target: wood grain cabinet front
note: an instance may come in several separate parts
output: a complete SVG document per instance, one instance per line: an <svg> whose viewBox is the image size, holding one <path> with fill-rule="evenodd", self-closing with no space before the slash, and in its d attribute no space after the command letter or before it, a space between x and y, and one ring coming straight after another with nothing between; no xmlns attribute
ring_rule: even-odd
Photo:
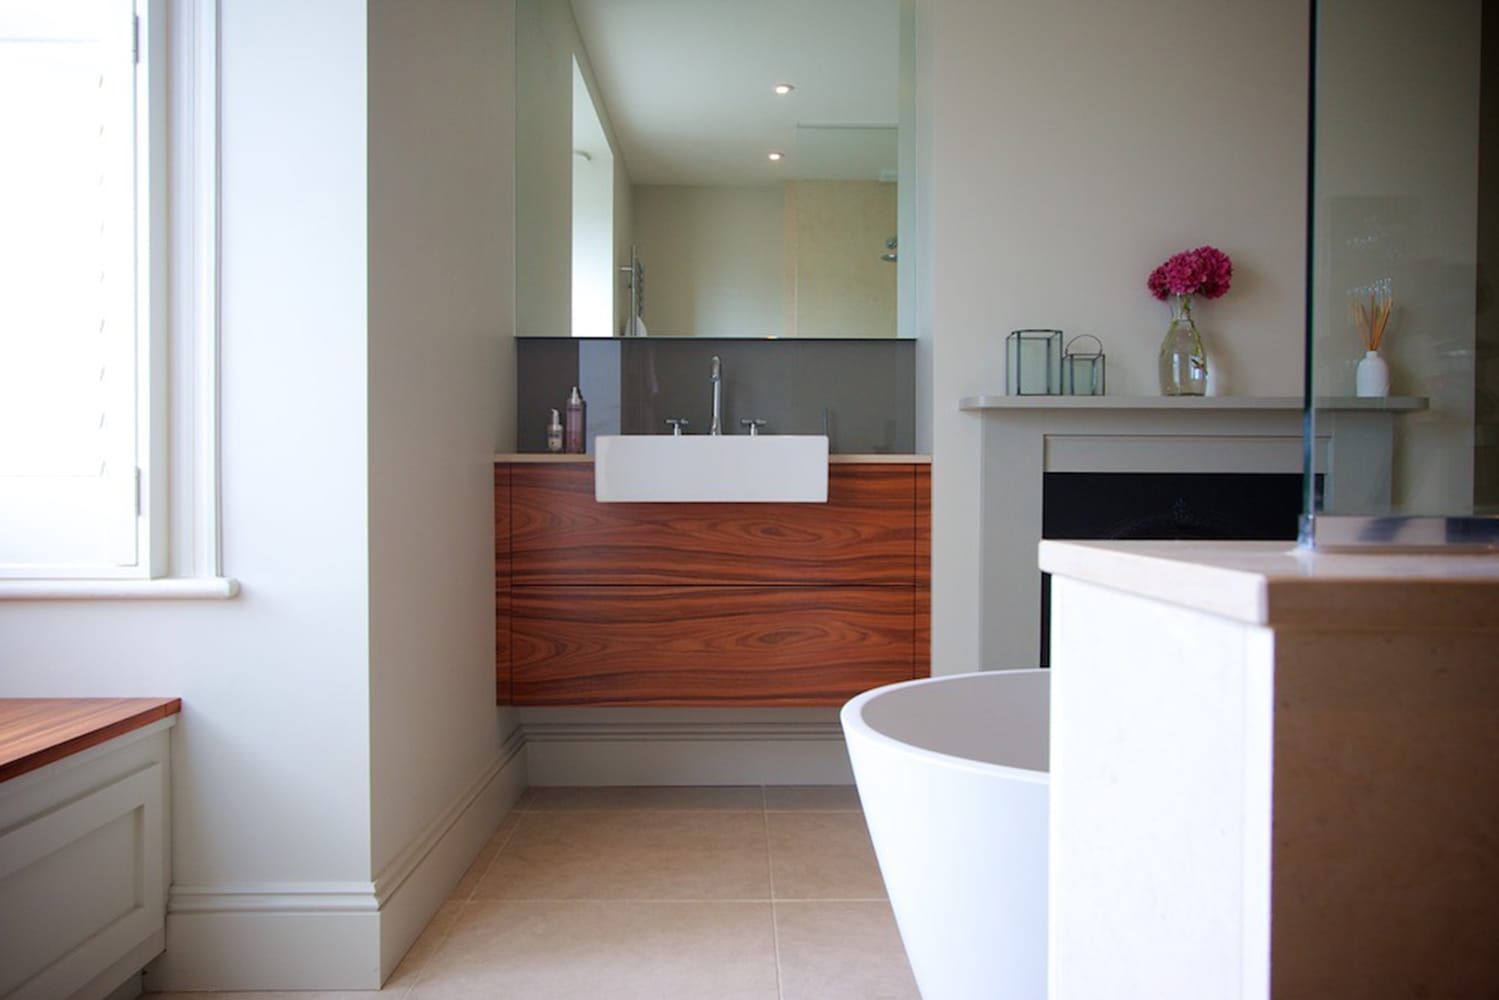
<svg viewBox="0 0 1499 1000"><path fill-rule="evenodd" d="M497 696L501 703L548 705L788 706L840 704L864 689L928 674L929 613L929 466L922 464L833 465L827 504L601 504L594 501L592 465L520 464L496 465Z"/></svg>

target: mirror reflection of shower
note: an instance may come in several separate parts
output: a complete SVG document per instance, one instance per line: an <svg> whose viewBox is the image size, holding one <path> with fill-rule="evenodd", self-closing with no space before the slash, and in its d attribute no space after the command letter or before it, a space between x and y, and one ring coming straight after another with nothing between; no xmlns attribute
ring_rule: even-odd
<svg viewBox="0 0 1499 1000"><path fill-rule="evenodd" d="M647 335L643 318L644 300L644 276L637 245L631 245L630 264L619 269L625 276L626 288L629 301L629 309L620 335L627 337Z"/></svg>
<svg viewBox="0 0 1499 1000"><path fill-rule="evenodd" d="M894 263L898 261L898 241L896 235L886 238L885 245L887 252L879 256L882 261Z"/></svg>

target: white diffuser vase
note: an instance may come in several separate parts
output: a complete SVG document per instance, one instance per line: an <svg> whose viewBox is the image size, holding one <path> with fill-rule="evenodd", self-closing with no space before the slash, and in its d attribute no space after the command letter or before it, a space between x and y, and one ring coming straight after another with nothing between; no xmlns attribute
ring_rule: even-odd
<svg viewBox="0 0 1499 1000"><path fill-rule="evenodd" d="M1368 350L1363 358L1358 362L1355 372L1356 397L1385 397L1389 395L1390 377L1388 365L1377 350Z"/></svg>

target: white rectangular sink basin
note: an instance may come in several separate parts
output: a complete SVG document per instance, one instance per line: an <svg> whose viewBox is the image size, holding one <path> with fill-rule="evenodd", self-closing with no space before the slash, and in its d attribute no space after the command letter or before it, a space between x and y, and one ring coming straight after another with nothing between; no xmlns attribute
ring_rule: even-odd
<svg viewBox="0 0 1499 1000"><path fill-rule="evenodd" d="M697 435L599 435L595 440L595 496L599 502L827 502L828 439L821 435L747 435L725 436Z"/></svg>

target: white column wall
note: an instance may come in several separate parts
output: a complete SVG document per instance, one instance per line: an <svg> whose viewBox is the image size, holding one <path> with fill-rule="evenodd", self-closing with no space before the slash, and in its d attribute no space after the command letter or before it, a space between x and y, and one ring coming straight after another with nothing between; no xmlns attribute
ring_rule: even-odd
<svg viewBox="0 0 1499 1000"><path fill-rule="evenodd" d="M1249 5L1222 0L1191 4L1162 0L1103 5L1082 0L919 0L917 7L918 198L930 244L920 266L922 359L930 350L933 471L933 670L938 674L1025 664L985 664L979 654L978 551L973 538L985 510L978 471L980 419L956 410L959 398L1003 390L1003 338L1010 329L1040 326L1100 336L1107 352L1110 393L1157 395L1156 354L1169 314L1143 287L1148 272L1174 252L1211 242L1234 258L1233 290L1198 311L1210 353L1224 367L1228 391L1238 395L1293 395L1301 392L1308 12L1306 0L1277 0Z"/></svg>
<svg viewBox="0 0 1499 1000"><path fill-rule="evenodd" d="M372 870L377 879L399 877L390 867L493 766L512 727L510 711L495 709L493 454L514 447L496 436L500 420L514 416L514 392L512 352L512 0L433 0L416 6L399 0L371 0L369 31L369 360L370 725ZM436 879L438 895L414 907L413 937L451 885ZM384 960L390 966L411 939L396 932ZM456 851L453 858L465 866L474 852Z"/></svg>

